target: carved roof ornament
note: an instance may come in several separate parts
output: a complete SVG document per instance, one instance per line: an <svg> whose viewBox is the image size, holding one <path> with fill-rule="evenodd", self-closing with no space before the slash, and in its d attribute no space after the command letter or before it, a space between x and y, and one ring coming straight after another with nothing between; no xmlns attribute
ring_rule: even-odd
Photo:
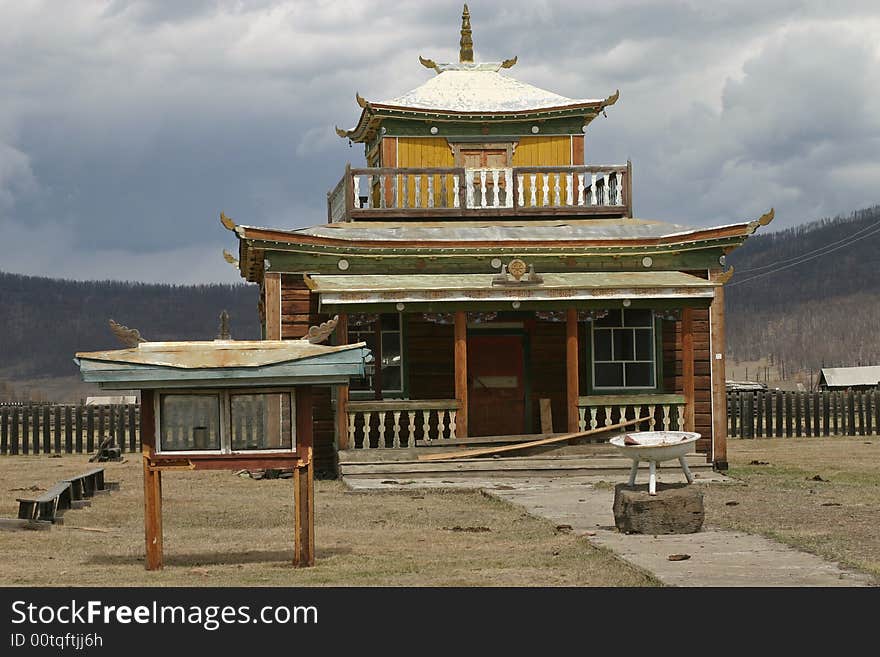
<svg viewBox="0 0 880 657"><path fill-rule="evenodd" d="M734 267L732 266L726 271L722 272L718 274L714 277L714 281L719 283L723 285L727 283L732 277L734 273Z"/></svg>
<svg viewBox="0 0 880 657"><path fill-rule="evenodd" d="M237 224L222 211L221 210L220 216L220 220L222 225L227 229L234 232L237 228Z"/></svg>
<svg viewBox="0 0 880 657"><path fill-rule="evenodd" d="M766 226L772 222L775 216L775 211L772 207L768 212L762 215L756 220L751 221L749 224L750 231L753 233L757 228L762 226Z"/></svg>
<svg viewBox="0 0 880 657"><path fill-rule="evenodd" d="M120 324L109 318L109 323L111 330L119 341L126 347L134 348L143 342L147 342L140 334L138 329L132 329Z"/></svg>
<svg viewBox="0 0 880 657"><path fill-rule="evenodd" d="M331 319L322 323L318 326L311 326L306 335L299 339L306 341L312 344L318 344L328 339L335 329L338 323L339 317L340 316L336 315Z"/></svg>
<svg viewBox="0 0 880 657"><path fill-rule="evenodd" d="M543 278L535 273L533 265L528 265L522 260L518 258L512 260L507 264L502 266L501 272L493 278L492 285L506 285L510 286L525 285L539 285L544 282Z"/></svg>
<svg viewBox="0 0 880 657"><path fill-rule="evenodd" d="M224 309L219 316L220 320L219 329L217 338L220 340L231 340L231 334L229 326L229 316L228 312Z"/></svg>
<svg viewBox="0 0 880 657"><path fill-rule="evenodd" d="M463 7L460 46L460 63L473 63L474 59L472 33L470 22L470 12L466 3Z"/></svg>
<svg viewBox="0 0 880 657"><path fill-rule="evenodd" d="M223 256L226 262L232 265L237 267L238 261L231 252L224 248L223 251Z"/></svg>
<svg viewBox="0 0 880 657"><path fill-rule="evenodd" d="M367 100L360 96L360 95L357 91L356 94L356 101L358 105L362 108L366 108L369 107L369 103Z"/></svg>

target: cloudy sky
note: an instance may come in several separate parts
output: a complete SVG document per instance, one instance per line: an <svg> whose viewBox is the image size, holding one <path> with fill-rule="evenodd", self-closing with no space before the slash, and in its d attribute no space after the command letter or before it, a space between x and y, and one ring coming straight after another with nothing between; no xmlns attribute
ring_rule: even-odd
<svg viewBox="0 0 880 657"><path fill-rule="evenodd" d="M332 126L352 127L359 114L354 91L372 100L399 95L434 75L417 63L418 54L445 62L457 58L460 2L209 0L0 0L0 271L83 279L122 279L168 282L231 282L241 279L221 257L222 247L234 250L235 240L217 221L221 209L242 224L297 228L325 221L327 191L339 180L346 161L363 162L363 150L336 137ZM641 217L703 225L753 218L775 205L779 228L880 203L880 4L875 0L619 0L563 1L471 0L476 60L496 60L519 55L512 76L570 97L603 97L620 88L621 100L587 129L587 161L601 163L633 161L635 211Z"/></svg>

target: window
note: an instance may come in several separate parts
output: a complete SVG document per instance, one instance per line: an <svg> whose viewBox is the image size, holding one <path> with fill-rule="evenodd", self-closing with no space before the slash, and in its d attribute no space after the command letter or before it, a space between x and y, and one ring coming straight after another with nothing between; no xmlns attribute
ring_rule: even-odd
<svg viewBox="0 0 880 657"><path fill-rule="evenodd" d="M656 389L655 321L651 309L616 309L608 311L606 316L591 323L593 357L592 362L592 386L594 390L637 389Z"/></svg>
<svg viewBox="0 0 880 657"><path fill-rule="evenodd" d="M349 343L365 341L371 352L367 365L365 378L351 378L350 389L354 391L378 391L384 394L403 394L402 322L400 314L384 314L380 315L364 316L349 315ZM379 371L375 371L378 363Z"/></svg>
<svg viewBox="0 0 880 657"><path fill-rule="evenodd" d="M276 390L264 391L245 390L237 391L218 390L193 393L164 392L158 395L157 410L158 442L157 451L161 453L176 452L234 453L253 451L290 451L294 449L294 427L293 392Z"/></svg>

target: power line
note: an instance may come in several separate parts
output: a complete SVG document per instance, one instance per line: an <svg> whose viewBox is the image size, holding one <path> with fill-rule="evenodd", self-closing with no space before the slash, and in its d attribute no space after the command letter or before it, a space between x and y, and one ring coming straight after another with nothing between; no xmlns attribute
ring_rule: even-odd
<svg viewBox="0 0 880 657"><path fill-rule="evenodd" d="M816 249L789 258L739 272L741 274L745 274L754 272L784 264L813 254L830 248L842 242L850 240L862 233L880 225L880 219L878 221L834 242L824 245Z"/></svg>
<svg viewBox="0 0 880 657"><path fill-rule="evenodd" d="M808 257L800 256L803 259L754 276L727 284L727 288L749 282L790 268L818 258L836 251L851 245L854 235L847 238L846 243L840 244L840 241L837 242L838 246L824 252L815 254ZM875 225L874 230L862 236L860 240L880 232L880 226Z"/></svg>

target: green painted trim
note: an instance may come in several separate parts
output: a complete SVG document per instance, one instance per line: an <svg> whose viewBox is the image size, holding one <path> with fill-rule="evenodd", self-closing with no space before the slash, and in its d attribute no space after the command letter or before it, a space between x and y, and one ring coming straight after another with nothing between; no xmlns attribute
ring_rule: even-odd
<svg viewBox="0 0 880 657"><path fill-rule="evenodd" d="M513 311L518 310L524 312L539 310L565 310L571 307L584 310L593 309L622 308L622 300L564 301L544 301L522 302L520 308L513 308L510 302L442 302L406 303L403 313L444 313L458 310L471 311ZM707 309L712 301L708 298L683 298L679 299L633 299L630 308L646 308L662 310L683 308L687 307ZM385 304L321 304L321 312L335 313L340 312L361 312L380 313L397 312L395 303Z"/></svg>
<svg viewBox="0 0 880 657"><path fill-rule="evenodd" d="M583 135L583 125L593 119L585 120L586 112L582 109L562 116L547 117L543 115L525 116L516 120L508 118L501 119L477 116L466 120L445 118L441 115L413 115L382 119L382 127L385 131L383 137L442 137L454 140L463 137L514 139L524 136L534 137ZM531 126L538 124L541 131L536 134L531 132ZM438 128L438 134L431 134L430 130L433 125Z"/></svg>
<svg viewBox="0 0 880 657"><path fill-rule="evenodd" d="M498 271L490 265L493 258L506 255L524 257L540 273L575 271L663 271L702 270L719 267L723 249L718 247L675 252L652 254L653 266L646 269L641 262L644 254L612 256L608 254L578 255L529 254L529 250L516 251L504 249L470 254L444 254L428 256L414 254L387 256L369 256L351 253L322 253L291 251L273 251L264 255L270 264L266 272L331 274L340 273L337 262L344 257L350 264L345 274L489 273Z"/></svg>

